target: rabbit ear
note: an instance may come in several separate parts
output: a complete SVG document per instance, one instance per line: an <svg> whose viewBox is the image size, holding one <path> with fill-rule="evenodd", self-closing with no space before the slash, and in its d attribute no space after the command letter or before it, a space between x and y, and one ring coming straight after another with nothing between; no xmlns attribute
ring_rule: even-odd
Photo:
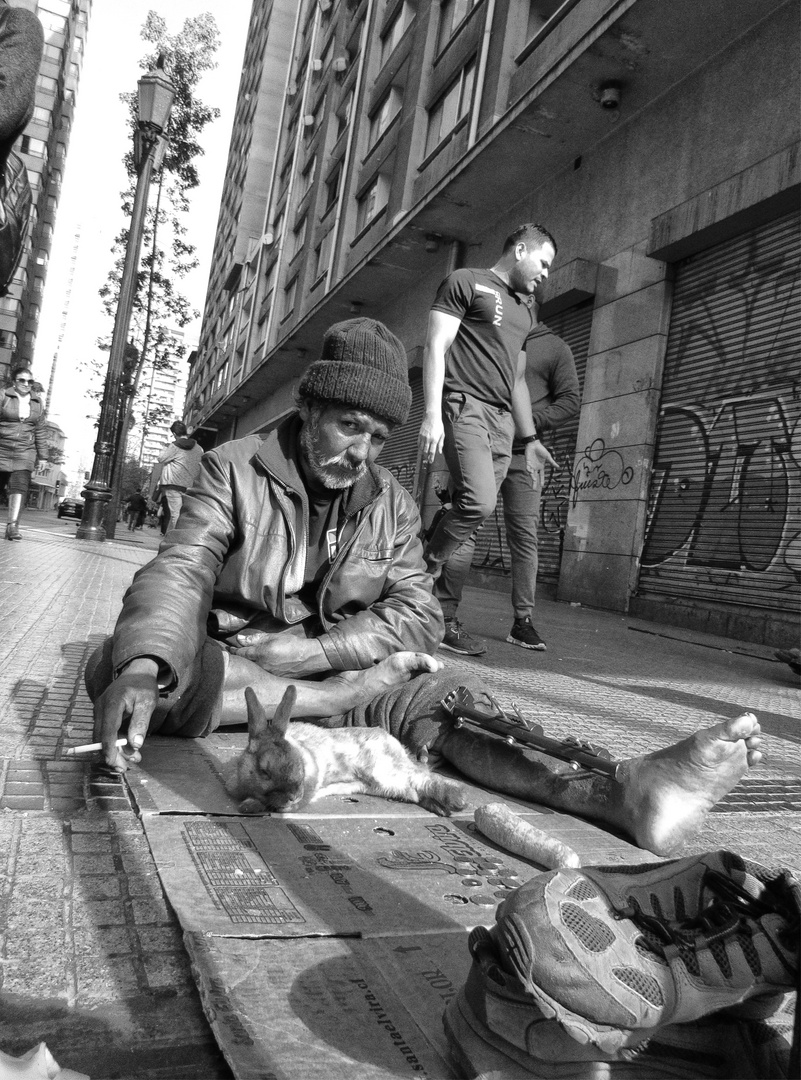
<svg viewBox="0 0 801 1080"><path fill-rule="evenodd" d="M282 734L286 733L291 717L292 712L297 696L297 686L290 684L286 690L282 699L277 708L272 721L272 726Z"/></svg>
<svg viewBox="0 0 801 1080"><path fill-rule="evenodd" d="M248 733L251 738L257 739L261 737L269 725L270 721L263 707L252 688L248 686L245 689L244 693L247 710Z"/></svg>

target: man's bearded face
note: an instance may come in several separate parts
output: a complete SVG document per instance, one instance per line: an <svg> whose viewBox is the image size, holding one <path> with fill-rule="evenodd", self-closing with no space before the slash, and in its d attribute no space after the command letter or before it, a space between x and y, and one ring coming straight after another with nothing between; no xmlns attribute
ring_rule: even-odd
<svg viewBox="0 0 801 1080"><path fill-rule="evenodd" d="M332 404L324 406L314 405L301 408L301 415L304 420L300 435L300 446L304 466L310 477L323 487L334 490L341 490L352 486L365 475L368 466L376 460L389 434L390 425L368 412L350 407Z"/></svg>

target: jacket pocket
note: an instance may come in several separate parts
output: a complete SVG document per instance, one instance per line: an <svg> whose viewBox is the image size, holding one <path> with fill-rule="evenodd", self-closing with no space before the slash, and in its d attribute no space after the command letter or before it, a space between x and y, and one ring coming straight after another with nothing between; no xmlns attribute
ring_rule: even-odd
<svg viewBox="0 0 801 1080"><path fill-rule="evenodd" d="M382 562L390 560L393 553L391 548L365 548L355 547L351 552L352 557L363 559L369 562Z"/></svg>

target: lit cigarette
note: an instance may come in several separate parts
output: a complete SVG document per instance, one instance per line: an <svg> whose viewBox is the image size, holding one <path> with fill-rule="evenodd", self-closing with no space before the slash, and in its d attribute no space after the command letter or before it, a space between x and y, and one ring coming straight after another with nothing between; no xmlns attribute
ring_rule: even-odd
<svg viewBox="0 0 801 1080"><path fill-rule="evenodd" d="M63 752L65 756L92 752L102 750L103 744L99 742L81 745L68 748ZM115 741L115 746L120 747L127 745L128 741L127 738L121 738Z"/></svg>

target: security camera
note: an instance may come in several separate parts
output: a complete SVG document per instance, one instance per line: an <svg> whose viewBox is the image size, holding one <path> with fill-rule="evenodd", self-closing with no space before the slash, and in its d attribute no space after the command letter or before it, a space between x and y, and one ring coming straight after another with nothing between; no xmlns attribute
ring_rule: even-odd
<svg viewBox="0 0 801 1080"><path fill-rule="evenodd" d="M615 82L606 82L600 88L599 102L602 108L611 111L619 109L621 98L621 88L619 83Z"/></svg>

